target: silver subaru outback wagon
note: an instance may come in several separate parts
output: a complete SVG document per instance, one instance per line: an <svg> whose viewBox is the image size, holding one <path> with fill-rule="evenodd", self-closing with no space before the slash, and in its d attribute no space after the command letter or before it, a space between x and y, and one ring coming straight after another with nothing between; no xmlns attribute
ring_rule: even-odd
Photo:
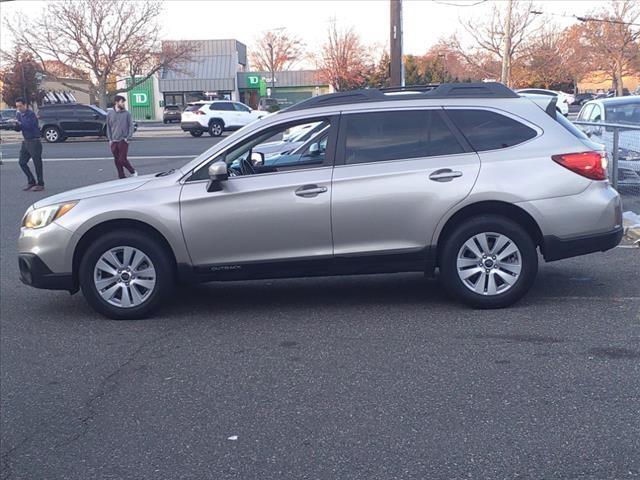
<svg viewBox="0 0 640 480"><path fill-rule="evenodd" d="M176 283L326 275L437 271L451 297L477 308L507 307L518 300L532 287L538 268L538 248L546 262L611 249L622 237L621 199L607 181L606 154L557 112L554 99L523 98L499 83L484 83L345 92L315 97L256 122L231 135L179 169L85 187L50 197L31 205L24 217L19 240L19 264L22 281L34 287L82 292L94 309L110 318L129 319L148 316L159 307ZM299 130L318 132L296 148L265 157L259 146L281 141Z"/></svg>

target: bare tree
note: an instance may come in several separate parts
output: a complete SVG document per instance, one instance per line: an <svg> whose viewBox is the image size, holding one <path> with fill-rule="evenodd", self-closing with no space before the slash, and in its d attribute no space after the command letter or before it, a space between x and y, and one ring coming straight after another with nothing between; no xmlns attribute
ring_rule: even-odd
<svg viewBox="0 0 640 480"><path fill-rule="evenodd" d="M153 1L101 0L63 1L49 2L42 14L30 20L18 16L11 22L6 22L5 27L13 34L16 43L32 53L39 62L45 74L58 78L54 69L47 69L47 60L55 60L72 68L89 72L90 90L74 88L96 96L101 106L105 107L108 102L108 95L130 90L145 81L152 75L162 69L179 69L180 65L191 57L195 50L195 45L188 42L160 42L157 19L161 11L161 3ZM116 76L130 76L132 80L125 88L115 88L113 81Z"/></svg>
<svg viewBox="0 0 640 480"><path fill-rule="evenodd" d="M580 24L576 24L569 27L563 31L560 40L560 49L562 60L564 70L571 79L574 85L574 92L577 93L578 83L588 74L593 71L593 51L587 44L584 37L584 25Z"/></svg>
<svg viewBox="0 0 640 480"><path fill-rule="evenodd" d="M278 29L280 30L267 32L262 38L258 39L250 54L250 60L252 68L262 71L267 71L271 72L291 69L296 63L300 61L303 55L303 44L300 39L287 33L285 29Z"/></svg>
<svg viewBox="0 0 640 480"><path fill-rule="evenodd" d="M2 99L9 105L13 105L16 99L22 97L29 103L33 103L37 101L39 93L38 90L38 79L39 69L37 63L29 52L24 52L20 48L16 47L12 52L3 54L3 66L0 72L0 77L2 80Z"/></svg>
<svg viewBox="0 0 640 480"><path fill-rule="evenodd" d="M328 37L317 58L317 62L321 78L338 91L348 90L365 86L373 67L370 52L362 43L359 37L353 28L339 29L334 19L330 24L328 31Z"/></svg>
<svg viewBox="0 0 640 480"><path fill-rule="evenodd" d="M537 31L536 22L536 16L532 12L532 1L513 0L511 8L506 10L502 10L506 4L499 2L494 3L490 17L488 21L478 22L476 18L460 22L463 28L473 41L473 48L464 48L456 35L453 40L453 45L461 56L471 65L478 70L483 70L482 63L487 64L489 59L502 61L506 54L506 71L503 80L506 84L511 85L511 71L522 59L526 38ZM505 45L509 46L505 52Z"/></svg>
<svg viewBox="0 0 640 480"><path fill-rule="evenodd" d="M532 85L540 85L548 89L552 84L568 82L573 80L567 68L563 38L564 32L557 25L551 23L547 24L528 40L524 49L526 56L523 67L526 71L525 75L527 86Z"/></svg>
<svg viewBox="0 0 640 480"><path fill-rule="evenodd" d="M635 0L622 0L620 1L611 1L608 6L594 12L592 16L584 18L585 25L583 38L585 42L593 51L596 65L605 71L609 72L613 87L618 95L623 95L623 77L633 72L638 66L640 55L640 28L634 25L640 18L640 4Z"/></svg>

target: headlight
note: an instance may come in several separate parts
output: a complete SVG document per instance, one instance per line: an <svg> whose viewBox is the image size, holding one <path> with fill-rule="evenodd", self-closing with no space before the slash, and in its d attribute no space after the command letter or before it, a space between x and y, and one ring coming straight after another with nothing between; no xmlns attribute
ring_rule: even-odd
<svg viewBox="0 0 640 480"><path fill-rule="evenodd" d="M55 220L61 217L73 208L78 202L70 202L68 203L51 205L33 210L26 214L23 220L23 228L29 228L36 229L45 227Z"/></svg>

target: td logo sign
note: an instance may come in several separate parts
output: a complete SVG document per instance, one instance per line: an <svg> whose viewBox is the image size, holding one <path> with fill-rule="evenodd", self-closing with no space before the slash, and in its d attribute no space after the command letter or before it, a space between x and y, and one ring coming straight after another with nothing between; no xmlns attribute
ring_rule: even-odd
<svg viewBox="0 0 640 480"><path fill-rule="evenodd" d="M132 94L133 98L133 100L132 104L135 106L148 106L149 102L149 99L147 94L143 92L136 92Z"/></svg>
<svg viewBox="0 0 640 480"><path fill-rule="evenodd" d="M149 94L146 92L142 92L137 88L130 92L131 101L131 105L135 107L145 107L150 105Z"/></svg>
<svg viewBox="0 0 640 480"><path fill-rule="evenodd" d="M129 102L130 106L135 107L148 107L152 105L153 101L153 96L152 92L153 84L151 79L148 79L141 83L142 84L137 85L129 91ZM128 82L129 86L133 81L129 78Z"/></svg>

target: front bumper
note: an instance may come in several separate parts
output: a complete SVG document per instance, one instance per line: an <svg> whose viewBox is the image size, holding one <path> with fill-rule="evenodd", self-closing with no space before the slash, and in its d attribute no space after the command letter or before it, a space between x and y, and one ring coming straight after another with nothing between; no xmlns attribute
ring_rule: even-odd
<svg viewBox="0 0 640 480"><path fill-rule="evenodd" d="M544 236L543 255L546 261L553 261L583 255L596 252L603 252L611 249L617 246L621 241L623 234L623 228L620 227L608 232L569 238L561 238L554 236Z"/></svg>
<svg viewBox="0 0 640 480"><path fill-rule="evenodd" d="M40 257L32 253L21 253L19 256L19 266L21 281L26 284L33 287L43 289L76 291L77 287L74 283L72 273L53 273Z"/></svg>
<svg viewBox="0 0 640 480"><path fill-rule="evenodd" d="M207 127L204 126L197 122L181 122L180 126L183 131L206 131Z"/></svg>

